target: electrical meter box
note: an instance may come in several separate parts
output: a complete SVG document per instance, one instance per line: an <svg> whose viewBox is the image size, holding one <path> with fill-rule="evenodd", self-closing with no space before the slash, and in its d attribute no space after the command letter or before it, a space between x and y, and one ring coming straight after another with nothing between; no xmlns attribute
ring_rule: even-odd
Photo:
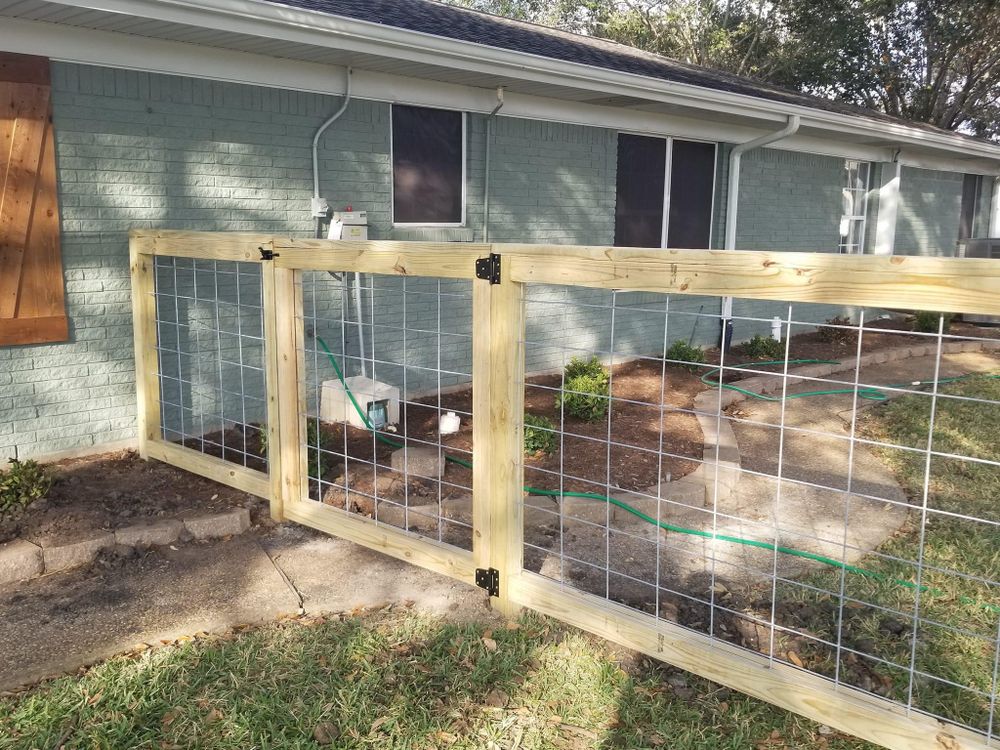
<svg viewBox="0 0 1000 750"><path fill-rule="evenodd" d="M368 240L367 211L338 211L333 213L330 228L329 239L356 240Z"/></svg>
<svg viewBox="0 0 1000 750"><path fill-rule="evenodd" d="M361 376L346 377L344 383L337 379L323 381L321 388L320 419L325 422L344 422L361 429L366 429L367 425L355 406L345 388L345 383L357 404L374 428L378 429L388 424L398 424L400 393L399 388Z"/></svg>

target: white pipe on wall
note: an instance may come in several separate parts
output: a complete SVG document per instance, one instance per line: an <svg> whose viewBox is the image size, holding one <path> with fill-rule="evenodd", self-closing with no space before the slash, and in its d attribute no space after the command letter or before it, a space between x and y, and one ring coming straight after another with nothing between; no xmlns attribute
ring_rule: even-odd
<svg viewBox="0 0 1000 750"><path fill-rule="evenodd" d="M346 79L344 99L339 109L321 125L314 135L312 145L313 197L320 198L320 186L318 156L319 141L322 135L335 121L341 117L346 110L351 100L352 92L352 81L353 69L349 66L346 70Z"/></svg>
<svg viewBox="0 0 1000 750"><path fill-rule="evenodd" d="M492 124L495 117L504 104L504 87L497 87L497 104L486 118L485 134L484 177L484 198L482 240L485 243L489 241L489 225L490 171Z"/></svg>

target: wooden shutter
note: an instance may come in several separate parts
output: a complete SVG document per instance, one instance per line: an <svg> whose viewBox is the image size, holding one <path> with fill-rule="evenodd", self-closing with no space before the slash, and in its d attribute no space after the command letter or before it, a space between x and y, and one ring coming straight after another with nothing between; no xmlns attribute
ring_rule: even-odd
<svg viewBox="0 0 1000 750"><path fill-rule="evenodd" d="M60 247L60 228L53 126L51 120L51 91L48 58L0 53L0 346L64 341L69 338Z"/></svg>

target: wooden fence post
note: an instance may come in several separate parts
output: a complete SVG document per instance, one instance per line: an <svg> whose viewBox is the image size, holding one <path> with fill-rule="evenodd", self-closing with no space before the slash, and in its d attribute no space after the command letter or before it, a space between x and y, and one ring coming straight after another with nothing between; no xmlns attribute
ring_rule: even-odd
<svg viewBox="0 0 1000 750"><path fill-rule="evenodd" d="M159 438L161 434L158 358L156 346L158 339L157 333L154 265L154 256L143 251L148 243L144 240L134 236L129 238L131 275L136 388L137 396L137 433L139 454L144 459L149 459L149 442Z"/></svg>
<svg viewBox="0 0 1000 750"><path fill-rule="evenodd" d="M302 378L304 367L301 285L296 280L297 271L276 267L269 261L263 264L265 312L265 347L267 367L268 427L268 466L271 484L270 509L272 518L277 521L285 520L285 504L301 501L303 494L306 456L303 444L305 411Z"/></svg>
<svg viewBox="0 0 1000 750"><path fill-rule="evenodd" d="M499 575L499 594L493 605L506 616L514 618L519 610L509 596L511 581L521 573L523 556L522 506L523 502L523 341L524 337L523 284L512 282L501 258L500 284L492 284L485 280L473 280L473 350L474 552L477 568L495 568Z"/></svg>

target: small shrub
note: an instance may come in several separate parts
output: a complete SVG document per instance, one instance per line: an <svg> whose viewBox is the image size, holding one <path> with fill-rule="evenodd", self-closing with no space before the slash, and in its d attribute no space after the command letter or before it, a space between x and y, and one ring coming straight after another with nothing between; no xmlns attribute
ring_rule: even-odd
<svg viewBox="0 0 1000 750"><path fill-rule="evenodd" d="M5 512L12 509L25 507L46 495L52 484L52 479L44 468L36 462L31 460L25 461L11 459L9 468L4 472L0 472L0 512Z"/></svg>
<svg viewBox="0 0 1000 750"><path fill-rule="evenodd" d="M853 325L849 317L843 316L836 316L827 320L825 325L818 327L817 332L820 339L828 343L834 344L845 345L856 342L857 338L857 331L843 326L849 327Z"/></svg>
<svg viewBox="0 0 1000 750"><path fill-rule="evenodd" d="M705 363L706 357L703 348L692 345L682 340L676 340L668 349L665 353L665 358L673 361L681 366L693 371L700 369L697 365Z"/></svg>
<svg viewBox="0 0 1000 750"><path fill-rule="evenodd" d="M775 360L784 359L785 353L785 345L770 336L756 335L742 345L743 352L750 357L761 360Z"/></svg>
<svg viewBox="0 0 1000 750"><path fill-rule="evenodd" d="M554 431L556 426L547 417L524 413L524 453L528 455L547 454L553 453L557 447L558 437Z"/></svg>
<svg viewBox="0 0 1000 750"><path fill-rule="evenodd" d="M607 413L610 391L610 377L608 372L596 357L584 360L574 357L565 369L564 390L556 399L556 408L564 408L567 414L586 421L600 421Z"/></svg>
<svg viewBox="0 0 1000 750"><path fill-rule="evenodd" d="M567 381L578 376L607 377L607 371L595 355L588 360L584 360L574 356L566 366L565 371L565 378Z"/></svg>
<svg viewBox="0 0 1000 750"><path fill-rule="evenodd" d="M953 315L949 313L942 313L926 311L918 311L914 317L914 331L926 333L938 333L941 318L943 317L943 333L948 333L953 319Z"/></svg>

